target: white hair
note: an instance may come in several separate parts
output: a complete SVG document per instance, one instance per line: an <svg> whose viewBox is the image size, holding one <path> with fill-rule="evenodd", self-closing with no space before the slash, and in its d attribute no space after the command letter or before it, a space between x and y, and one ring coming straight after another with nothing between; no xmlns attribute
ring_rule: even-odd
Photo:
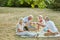
<svg viewBox="0 0 60 40"><path fill-rule="evenodd" d="M18 21L18 23L22 20L23 20L22 16Z"/></svg>
<svg viewBox="0 0 60 40"><path fill-rule="evenodd" d="M46 16L45 19L48 18L46 19L50 20L48 16Z"/></svg>
<svg viewBox="0 0 60 40"><path fill-rule="evenodd" d="M41 15L38 16L43 18L43 16Z"/></svg>
<svg viewBox="0 0 60 40"><path fill-rule="evenodd" d="M19 22L22 20L23 22L23 18L22 17L20 18L19 19L16 25L20 23Z"/></svg>
<svg viewBox="0 0 60 40"><path fill-rule="evenodd" d="M30 15L28 16L33 18L33 15Z"/></svg>
<svg viewBox="0 0 60 40"><path fill-rule="evenodd" d="M22 16L19 20L23 20Z"/></svg>

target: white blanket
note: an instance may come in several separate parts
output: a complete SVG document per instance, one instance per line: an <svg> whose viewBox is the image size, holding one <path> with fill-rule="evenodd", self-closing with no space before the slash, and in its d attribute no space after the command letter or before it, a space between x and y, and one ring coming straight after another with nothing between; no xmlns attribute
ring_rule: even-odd
<svg viewBox="0 0 60 40"><path fill-rule="evenodd" d="M60 34L58 34L54 36L48 36L40 35L37 37L60 37ZM27 36L20 36L23 37L29 37Z"/></svg>
<svg viewBox="0 0 60 40"><path fill-rule="evenodd" d="M37 37L60 37L60 34L59 34L52 36L48 36L40 35Z"/></svg>

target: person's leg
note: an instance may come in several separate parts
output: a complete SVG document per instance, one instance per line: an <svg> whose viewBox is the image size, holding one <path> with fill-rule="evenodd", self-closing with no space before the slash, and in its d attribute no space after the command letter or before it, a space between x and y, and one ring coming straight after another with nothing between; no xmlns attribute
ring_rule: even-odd
<svg viewBox="0 0 60 40"><path fill-rule="evenodd" d="M22 36L34 37L38 34L34 33L34 32L23 31L25 32L20 32L16 34Z"/></svg>
<svg viewBox="0 0 60 40"><path fill-rule="evenodd" d="M26 34L30 37L35 37L37 34L38 33L30 32L27 31Z"/></svg>
<svg viewBox="0 0 60 40"><path fill-rule="evenodd" d="M24 36L26 35L26 32L20 32L16 33L17 35Z"/></svg>

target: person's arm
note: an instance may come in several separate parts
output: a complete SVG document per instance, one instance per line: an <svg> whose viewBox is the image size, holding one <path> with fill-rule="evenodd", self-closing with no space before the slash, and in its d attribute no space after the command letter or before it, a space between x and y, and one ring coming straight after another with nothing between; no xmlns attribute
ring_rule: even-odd
<svg viewBox="0 0 60 40"><path fill-rule="evenodd" d="M40 25L43 27L45 27L45 25L43 24Z"/></svg>
<svg viewBox="0 0 60 40"><path fill-rule="evenodd" d="M48 31L46 32L53 33L51 30L51 26L49 22L48 22L46 26L47 30Z"/></svg>
<svg viewBox="0 0 60 40"><path fill-rule="evenodd" d="M20 27L21 27L18 23L17 28L18 33L19 32L23 32L23 29L22 31Z"/></svg>
<svg viewBox="0 0 60 40"><path fill-rule="evenodd" d="M47 32L54 33L52 32L51 32L48 28Z"/></svg>
<svg viewBox="0 0 60 40"><path fill-rule="evenodd" d="M39 23L37 24L40 26L45 27L46 25Z"/></svg>
<svg viewBox="0 0 60 40"><path fill-rule="evenodd" d="M23 30L20 30L18 27L18 32L23 32Z"/></svg>

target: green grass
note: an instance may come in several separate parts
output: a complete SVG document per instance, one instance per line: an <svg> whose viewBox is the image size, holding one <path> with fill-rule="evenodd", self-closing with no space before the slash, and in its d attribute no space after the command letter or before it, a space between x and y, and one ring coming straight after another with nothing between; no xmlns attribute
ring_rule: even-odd
<svg viewBox="0 0 60 40"><path fill-rule="evenodd" d="M50 19L55 22L56 25L59 31L60 31L60 12L58 11L54 11L50 9L43 9L33 8L35 9L29 8L14 8L4 7L0 7L0 40L38 40L35 38L21 38L21 37L16 35L15 33L16 25L18 21L18 20L20 17L24 17L29 15L33 15L34 17L33 21L37 21L37 16L39 15L43 15L45 18L45 16L49 16ZM39 38L39 40L48 40L46 39L51 40L60 40L60 38Z"/></svg>

